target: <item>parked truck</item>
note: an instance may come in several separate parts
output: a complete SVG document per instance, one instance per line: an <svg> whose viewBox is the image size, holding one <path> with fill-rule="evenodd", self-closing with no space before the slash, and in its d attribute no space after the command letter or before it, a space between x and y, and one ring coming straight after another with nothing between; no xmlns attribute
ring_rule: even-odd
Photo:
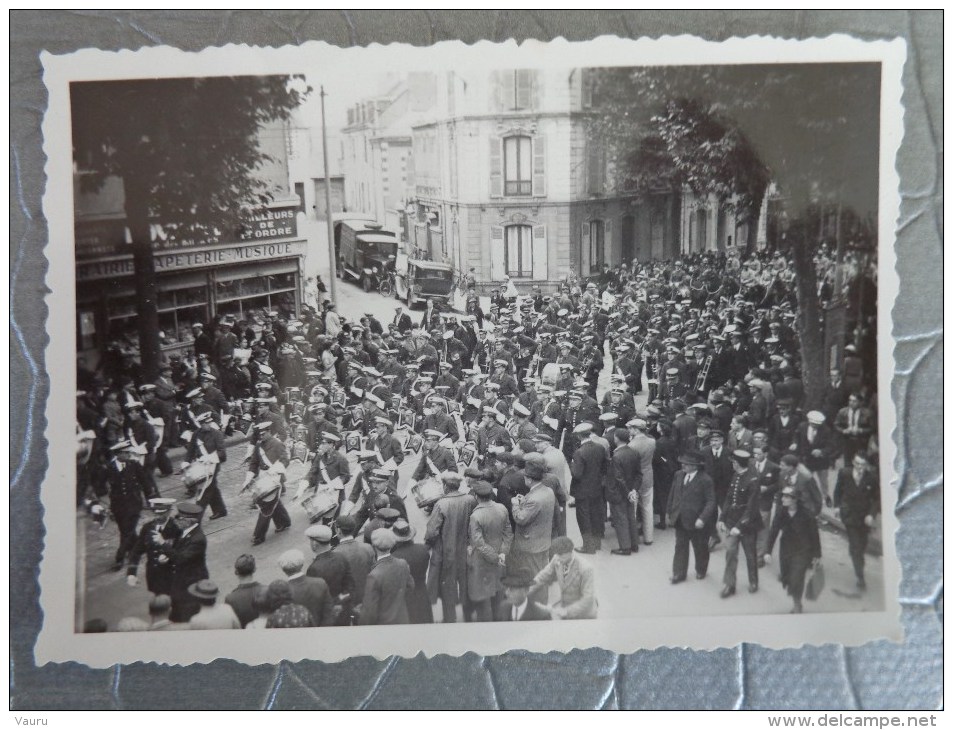
<svg viewBox="0 0 953 730"><path fill-rule="evenodd" d="M360 218L348 218L334 221L335 250L337 257L337 268L338 276L343 279L349 278L361 284L365 291L376 289L387 268L392 266L397 253L398 244L396 234L386 230L379 224L371 220Z"/></svg>

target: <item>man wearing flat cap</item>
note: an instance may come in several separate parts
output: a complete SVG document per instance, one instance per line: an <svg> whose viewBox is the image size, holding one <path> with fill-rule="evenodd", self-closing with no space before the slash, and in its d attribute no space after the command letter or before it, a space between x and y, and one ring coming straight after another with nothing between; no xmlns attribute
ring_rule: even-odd
<svg viewBox="0 0 953 730"><path fill-rule="evenodd" d="M408 565L404 560L394 557L391 553L398 540L390 529L378 528L371 535L371 544L376 554L376 561L367 578L364 593L364 600L359 620L360 625L392 625L409 623L409 616L407 606L407 597L413 590L415 584Z"/></svg>
<svg viewBox="0 0 953 730"><path fill-rule="evenodd" d="M470 490L478 499L469 520L468 591L474 607L476 621L492 621L501 590L500 580L504 574L506 556L511 546L513 534L508 511L503 505L495 501L492 487L487 481L477 480L470 483Z"/></svg>
<svg viewBox="0 0 953 730"><path fill-rule="evenodd" d="M471 620L473 610L467 590L467 559L469 543L469 519L477 503L474 495L460 491L462 478L456 471L446 471L441 476L444 487L444 495L434 505L428 520L425 541L431 548L431 563L428 578L428 584L432 601L440 597L444 624L457 621L456 607L458 603L462 605L464 621Z"/></svg>
<svg viewBox="0 0 953 730"><path fill-rule="evenodd" d="M710 477L701 470L705 459L696 452L689 452L679 457L681 468L674 476L667 507L667 515L676 532L676 540L672 574L670 581L674 584L683 582L687 577L689 544L694 552L696 578L703 579L707 574L710 553L708 543L712 524L716 514L714 487Z"/></svg>
<svg viewBox="0 0 953 730"><path fill-rule="evenodd" d="M354 585L352 602L356 610L363 600L366 579L375 561L374 551L369 542L358 539L359 525L352 515L342 515L337 518L338 544L332 551L348 562Z"/></svg>
<svg viewBox="0 0 953 730"><path fill-rule="evenodd" d="M199 600L189 592L189 587L195 583L209 577L206 561L207 540L200 525L204 509L198 504L191 502L183 502L176 505L175 521L179 534L172 542L168 555L168 561L171 565L172 573L171 595L172 601L172 612L170 617L173 622L186 622L199 611Z"/></svg>
<svg viewBox="0 0 953 730"><path fill-rule="evenodd" d="M514 496L511 503L513 520L516 525L511 551L507 557L507 574L518 573L523 570L535 576L548 563L556 520L557 498L553 489L544 483L544 463L528 459L525 474L529 490L525 495L519 494Z"/></svg>
<svg viewBox="0 0 953 730"><path fill-rule="evenodd" d="M315 523L305 530L305 535L309 540L314 559L305 573L310 577L323 578L335 603L336 625L349 625L353 602L354 580L348 560L333 550L334 534L330 526Z"/></svg>
<svg viewBox="0 0 953 730"><path fill-rule="evenodd" d="M830 469L834 462L838 450L831 427L827 424L825 415L817 410L806 413L806 421L799 425L791 452L810 470L823 496L825 504L829 507L832 503L828 478Z"/></svg>
<svg viewBox="0 0 953 730"><path fill-rule="evenodd" d="M605 509L602 502L604 481L608 471L609 457L606 449L592 440L593 426L588 422L583 422L574 429L574 435L581 441L573 456L570 466L572 475L570 493L575 499L577 520L582 538L582 545L578 550L583 553L593 554L601 548L601 543L605 528Z"/></svg>
<svg viewBox="0 0 953 730"><path fill-rule="evenodd" d="M757 544L758 532L762 527L760 507L760 485L758 476L751 467L751 453L745 450L735 450L731 455L733 474L723 506L718 529L725 537L726 548L725 567L721 597L726 598L735 594L739 546L743 549L746 560L749 592L753 593L758 590L758 565Z"/></svg>
<svg viewBox="0 0 953 730"><path fill-rule="evenodd" d="M329 626L334 625L335 612L334 607L334 602L326 582L321 578L305 575L305 556L299 549L290 549L281 554L278 559L278 565L284 574L292 590L292 602L306 607L311 615L312 626Z"/></svg>
<svg viewBox="0 0 953 730"><path fill-rule="evenodd" d="M635 510L641 515L644 542L648 545L652 544L654 540L654 502L655 480L654 475L657 440L648 435L648 424L642 417L629 420L626 424L630 438L628 445L639 458L639 469L641 476L641 481L638 487L638 499Z"/></svg>

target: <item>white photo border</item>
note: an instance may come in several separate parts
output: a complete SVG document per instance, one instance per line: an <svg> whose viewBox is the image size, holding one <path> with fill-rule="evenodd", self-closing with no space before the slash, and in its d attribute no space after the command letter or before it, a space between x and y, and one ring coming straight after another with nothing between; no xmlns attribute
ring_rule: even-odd
<svg viewBox="0 0 953 730"><path fill-rule="evenodd" d="M194 53L164 46L113 52L86 48L67 55L41 54L49 105L42 126L47 182L42 204L51 243L46 247L49 320L46 358L51 387L46 409L49 466L41 490L46 536L39 577L43 623L35 648L36 663L75 661L97 668L134 662L182 665L228 658L252 665L303 660L339 661L354 656L375 657L478 653L487 657L515 649L543 652L597 647L621 653L667 646L707 650L751 642L773 649L830 643L856 646L878 638L901 642L899 587L901 576L895 541L897 531L896 411L892 398L881 399L879 427L885 601L883 611L830 614L584 620L552 627L549 623L440 624L375 627L333 627L269 632L265 641L220 631L86 634L74 633L74 603L63 592L76 585L76 539L50 539L51 535L74 536L77 528L69 485L75 484L74 422L62 417L64 404L73 404L76 386L72 368L55 366L75 360L75 264L73 252L73 201L69 82L154 77L158 68L166 76L295 74L324 66L348 68L358 63L391 70L434 68L436 59L455 68L576 67L823 62L873 62L882 63L878 244L878 392L889 395L895 369L892 309L899 290L895 248L900 199L896 158L903 136L902 73L907 51L903 39L864 41L841 33L823 38L792 40L760 36L715 42L687 36L632 40L606 36L580 43L563 40L465 44L457 40L426 47L397 44L342 49L320 41L274 49L234 45Z"/></svg>

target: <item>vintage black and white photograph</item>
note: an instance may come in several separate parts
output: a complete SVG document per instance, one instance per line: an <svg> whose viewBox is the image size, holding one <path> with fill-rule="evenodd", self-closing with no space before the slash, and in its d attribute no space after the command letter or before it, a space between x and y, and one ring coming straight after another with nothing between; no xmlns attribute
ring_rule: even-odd
<svg viewBox="0 0 953 730"><path fill-rule="evenodd" d="M599 56L600 42L470 47L342 49L284 49L267 65L254 56L171 53L168 68L132 53L124 70L88 54L77 67L51 57L51 103L66 103L52 144L47 209L51 212L51 362L56 362L49 436L67 456L75 438L76 462L60 461L43 493L48 518L64 526L43 561L75 595L57 615L56 636L75 636L82 651L39 643L52 658L142 658L185 663L224 657L292 658L519 648L715 646L751 640L789 647L811 642L896 638L898 575L894 546L890 318L896 183L892 170L901 121L895 47L741 42L720 62L719 45L673 39L656 55L629 42ZM148 634L206 629L200 640Z"/></svg>

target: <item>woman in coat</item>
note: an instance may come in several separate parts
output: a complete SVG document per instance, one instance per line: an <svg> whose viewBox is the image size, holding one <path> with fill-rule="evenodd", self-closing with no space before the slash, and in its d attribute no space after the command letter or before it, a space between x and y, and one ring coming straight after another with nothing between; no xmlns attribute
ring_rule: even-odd
<svg viewBox="0 0 953 730"><path fill-rule="evenodd" d="M790 486L784 488L781 494L781 508L777 512L769 534L765 561L769 563L775 540L781 535L779 556L781 581L795 603L791 613L803 613L802 597L805 585L805 577L809 568L820 560L821 550L818 528L815 518L798 502L796 490Z"/></svg>

